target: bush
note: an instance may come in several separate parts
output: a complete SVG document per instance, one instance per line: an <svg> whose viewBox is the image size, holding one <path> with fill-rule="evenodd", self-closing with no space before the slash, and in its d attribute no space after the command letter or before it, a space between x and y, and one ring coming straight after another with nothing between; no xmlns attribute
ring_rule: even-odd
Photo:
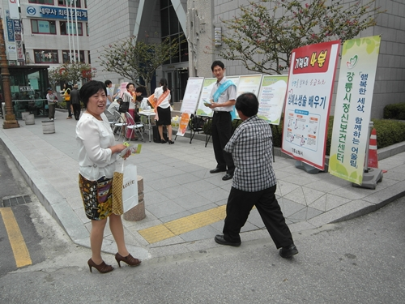
<svg viewBox="0 0 405 304"><path fill-rule="evenodd" d="M400 121L396 121L383 119L372 119L375 128L377 133L377 148L379 149L401 142L405 141L405 123ZM282 116L279 125L271 125L273 137L273 145L276 147L281 147L282 139L283 118ZM329 155L330 151L332 132L334 117L330 115L329 120L326 147L326 155ZM212 121L210 120L204 125L203 129L204 133L211 135L211 129ZM240 120L233 120L232 123L232 134L234 131L241 122ZM367 130L368 133L368 127Z"/></svg>
<svg viewBox="0 0 405 304"><path fill-rule="evenodd" d="M390 119L405 120L405 103L399 103L397 104L391 104L384 107L384 113L383 115L385 119Z"/></svg>

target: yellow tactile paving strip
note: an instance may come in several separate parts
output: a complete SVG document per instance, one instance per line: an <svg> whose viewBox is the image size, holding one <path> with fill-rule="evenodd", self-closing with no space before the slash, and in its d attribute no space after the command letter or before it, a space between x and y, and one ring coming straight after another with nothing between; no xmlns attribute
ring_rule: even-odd
<svg viewBox="0 0 405 304"><path fill-rule="evenodd" d="M32 263L29 252L13 212L11 208L7 207L5 208L0 208L0 213L2 216L3 220L8 236L9 240L14 256L17 267L21 267L33 264Z"/></svg>
<svg viewBox="0 0 405 304"><path fill-rule="evenodd" d="M175 220L159 225L144 229L138 231L143 238L150 244L158 242L181 234L206 226L224 219L226 215L226 205L221 206L201 212L185 217Z"/></svg>

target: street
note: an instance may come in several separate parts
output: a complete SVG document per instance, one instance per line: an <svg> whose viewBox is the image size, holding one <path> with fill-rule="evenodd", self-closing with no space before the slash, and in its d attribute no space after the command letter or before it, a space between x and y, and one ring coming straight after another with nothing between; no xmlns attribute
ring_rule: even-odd
<svg viewBox="0 0 405 304"><path fill-rule="evenodd" d="M26 205L36 234L39 238L32 265L13 270L2 261L0 267L0 303L209 303L403 303L405 288L403 280L405 273L404 237L405 225L403 218L405 211L405 197L373 213L350 221L325 226L319 229L294 234L296 244L300 253L292 260L282 259L269 238L243 242L240 248L223 247L219 245L213 249L188 254L162 257L144 261L140 267L132 268L125 266L118 268L113 256L104 254L105 261L112 264L115 269L112 273L102 275L96 272L90 273L86 263L90 255L90 250L73 244L62 229L36 200ZM2 238L1 257L9 253ZM22 222L18 211L16 211L17 221Z"/></svg>

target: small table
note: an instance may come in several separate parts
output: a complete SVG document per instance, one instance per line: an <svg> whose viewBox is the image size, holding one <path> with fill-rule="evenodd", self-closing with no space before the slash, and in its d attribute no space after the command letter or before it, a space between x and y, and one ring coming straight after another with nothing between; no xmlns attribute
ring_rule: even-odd
<svg viewBox="0 0 405 304"><path fill-rule="evenodd" d="M148 126L149 142L151 142L152 129L151 124L151 117L154 116L155 116L155 114L154 110L143 110L138 112L139 115L147 117L148 121Z"/></svg>

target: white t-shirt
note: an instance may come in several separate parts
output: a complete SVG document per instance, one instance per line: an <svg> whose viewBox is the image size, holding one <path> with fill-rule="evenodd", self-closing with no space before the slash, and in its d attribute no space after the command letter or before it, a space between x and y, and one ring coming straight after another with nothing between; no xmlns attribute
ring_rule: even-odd
<svg viewBox="0 0 405 304"><path fill-rule="evenodd" d="M164 109L170 107L171 94L169 93L168 95L162 102L159 106L160 107ZM158 101L159 97L163 94L163 87L158 87L157 89L156 87L154 94L154 99L155 97Z"/></svg>
<svg viewBox="0 0 405 304"><path fill-rule="evenodd" d="M101 115L102 121L97 120L94 116L85 112L80 118L76 126L76 139L79 145L79 173L88 180L95 181L104 176L107 178L112 178L115 168L115 163L117 155L112 153L111 149L109 147L113 146L115 142L113 133L107 118L103 112Z"/></svg>
<svg viewBox="0 0 405 304"><path fill-rule="evenodd" d="M129 92L125 92L123 95L123 98L122 98L124 102L129 102L129 109L135 109L135 104L134 100L132 96Z"/></svg>

